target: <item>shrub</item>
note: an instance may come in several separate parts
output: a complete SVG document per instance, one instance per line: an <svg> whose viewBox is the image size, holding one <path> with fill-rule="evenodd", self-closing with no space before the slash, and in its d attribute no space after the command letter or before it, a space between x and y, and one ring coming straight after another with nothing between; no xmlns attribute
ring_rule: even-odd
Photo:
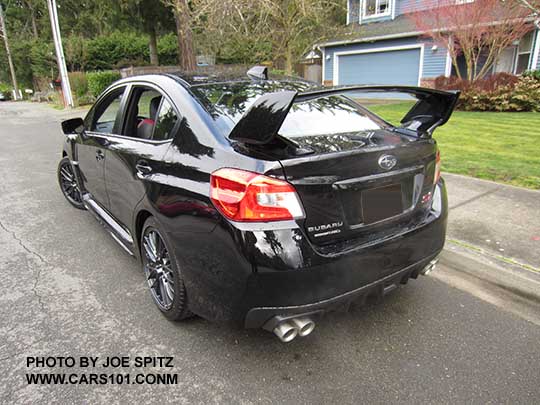
<svg viewBox="0 0 540 405"><path fill-rule="evenodd" d="M533 77L525 76L520 78L513 91L509 92L510 104L516 106L516 111L531 111L540 112L540 79Z"/></svg>
<svg viewBox="0 0 540 405"><path fill-rule="evenodd" d="M89 105L94 103L96 99L95 97L89 94L87 94L83 96L78 98L77 101L78 106Z"/></svg>
<svg viewBox="0 0 540 405"><path fill-rule="evenodd" d="M115 32L110 35L97 37L86 42L86 68L90 70L105 70L114 68L118 66L121 61L124 66L138 63L142 60L149 60L148 40L146 36L138 35L134 33L125 33Z"/></svg>
<svg viewBox="0 0 540 405"><path fill-rule="evenodd" d="M486 92L492 92L496 91L502 87L507 86L514 87L519 80L518 76L503 72L491 75L483 79L479 79L473 82L453 76L450 77L440 76L436 78L434 84L436 89L468 91L470 90Z"/></svg>
<svg viewBox="0 0 540 405"><path fill-rule="evenodd" d="M532 71L527 71L523 73L524 78L525 77L529 77L534 79L540 81L540 70L534 70Z"/></svg>
<svg viewBox="0 0 540 405"><path fill-rule="evenodd" d="M88 40L83 37L79 35L72 35L66 37L64 46L66 59L67 64L70 71L82 71L86 70L86 64L88 63L87 56Z"/></svg>
<svg viewBox="0 0 540 405"><path fill-rule="evenodd" d="M0 82L0 92L4 93L11 92L12 88L12 86L8 84Z"/></svg>
<svg viewBox="0 0 540 405"><path fill-rule="evenodd" d="M177 37L175 33L170 33L162 36L158 39L158 53L159 61L160 65L177 65L178 46Z"/></svg>
<svg viewBox="0 0 540 405"><path fill-rule="evenodd" d="M540 111L540 80L535 79L535 77L530 75L525 75L520 77L504 73L499 73L472 83L455 77L439 77L435 79L435 88L446 90L461 90L461 94L457 108L461 110L472 111Z"/></svg>
<svg viewBox="0 0 540 405"><path fill-rule="evenodd" d="M85 72L69 72L69 78L73 95L77 98L80 98L84 96L88 93L88 84Z"/></svg>
<svg viewBox="0 0 540 405"><path fill-rule="evenodd" d="M11 92L12 90L12 86L9 85L4 83L0 82L0 93L3 93L4 95L8 100L11 99L12 94Z"/></svg>
<svg viewBox="0 0 540 405"><path fill-rule="evenodd" d="M89 91L92 96L97 97L111 84L115 81L121 78L120 72L114 71L98 71L96 72L88 72L86 75L88 83L88 87Z"/></svg>

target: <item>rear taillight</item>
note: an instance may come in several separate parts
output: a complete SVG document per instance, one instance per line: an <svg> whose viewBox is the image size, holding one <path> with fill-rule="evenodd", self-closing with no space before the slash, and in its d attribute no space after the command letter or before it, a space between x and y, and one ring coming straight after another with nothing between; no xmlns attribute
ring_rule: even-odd
<svg viewBox="0 0 540 405"><path fill-rule="evenodd" d="M441 163L440 152L441 151L437 150L436 155L435 169L434 178L434 184L436 184L439 180L441 176Z"/></svg>
<svg viewBox="0 0 540 405"><path fill-rule="evenodd" d="M227 218L236 221L257 221L261 222L270 221L287 220L303 218L304 214L300 201L293 186L287 182L252 172L229 168L222 168L211 174L210 198L217 209Z"/></svg>

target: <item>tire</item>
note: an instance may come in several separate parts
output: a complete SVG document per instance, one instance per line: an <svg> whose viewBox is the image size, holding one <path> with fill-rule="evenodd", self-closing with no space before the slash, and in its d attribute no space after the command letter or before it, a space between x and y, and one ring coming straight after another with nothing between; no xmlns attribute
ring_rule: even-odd
<svg viewBox="0 0 540 405"><path fill-rule="evenodd" d="M179 266L167 236L164 232L160 230L157 222L153 217L149 217L144 224L141 234L140 251L143 270L153 301L166 318L173 321L179 321L193 316L188 307L188 302L186 290L181 274Z"/></svg>
<svg viewBox="0 0 540 405"><path fill-rule="evenodd" d="M84 210L86 209L83 203L82 195L76 180L72 165L68 157L64 157L58 164L57 175L59 185L62 192L67 201L73 206L78 209Z"/></svg>

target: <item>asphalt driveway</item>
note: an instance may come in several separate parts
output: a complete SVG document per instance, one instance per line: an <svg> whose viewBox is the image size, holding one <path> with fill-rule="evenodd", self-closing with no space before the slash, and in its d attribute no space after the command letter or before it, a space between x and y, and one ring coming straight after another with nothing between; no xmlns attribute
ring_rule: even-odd
<svg viewBox="0 0 540 405"><path fill-rule="evenodd" d="M503 402L531 403L540 401L540 326L455 288L433 277L422 277L395 291L381 303L326 317L319 322L313 334L283 345L267 331L239 329L232 325L213 324L197 318L181 323L171 323L161 316L151 301L139 265L119 247L90 214L71 208L64 200L56 184L56 170L62 138L58 122L74 113L59 112L42 105L0 103L0 319L0 403L258 403L357 403L404 402L408 403ZM177 385L145 384L28 384L25 375L32 372L89 373L81 367L27 367L28 356L158 356L173 357L173 367L135 368L111 371L118 373L173 373L178 375ZM451 275L451 266L442 266L437 271Z"/></svg>

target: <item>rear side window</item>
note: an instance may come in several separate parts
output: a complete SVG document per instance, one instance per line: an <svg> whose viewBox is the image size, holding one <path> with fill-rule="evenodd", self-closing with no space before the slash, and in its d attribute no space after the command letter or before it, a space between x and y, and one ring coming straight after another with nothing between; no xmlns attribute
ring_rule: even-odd
<svg viewBox="0 0 540 405"><path fill-rule="evenodd" d="M178 116L171 104L163 94L151 87L135 85L132 89L127 111L128 111L124 127L124 135L134 138L159 141L168 139L174 136L173 131L178 120Z"/></svg>
<svg viewBox="0 0 540 405"><path fill-rule="evenodd" d="M163 98L159 111L156 122L152 139L155 140L165 140L171 138L173 135L173 130L178 120L178 118L173 108L167 99Z"/></svg>
<svg viewBox="0 0 540 405"><path fill-rule="evenodd" d="M358 105L347 98L342 96L329 96L294 104L285 119L279 132L283 136L289 138L323 135L330 135L347 134L380 129L381 125L377 122L366 112L361 109Z"/></svg>
<svg viewBox="0 0 540 405"><path fill-rule="evenodd" d="M126 88L121 88L112 93L98 105L94 114L94 122L90 130L103 133L114 133L116 120L121 106L121 102L125 89Z"/></svg>

